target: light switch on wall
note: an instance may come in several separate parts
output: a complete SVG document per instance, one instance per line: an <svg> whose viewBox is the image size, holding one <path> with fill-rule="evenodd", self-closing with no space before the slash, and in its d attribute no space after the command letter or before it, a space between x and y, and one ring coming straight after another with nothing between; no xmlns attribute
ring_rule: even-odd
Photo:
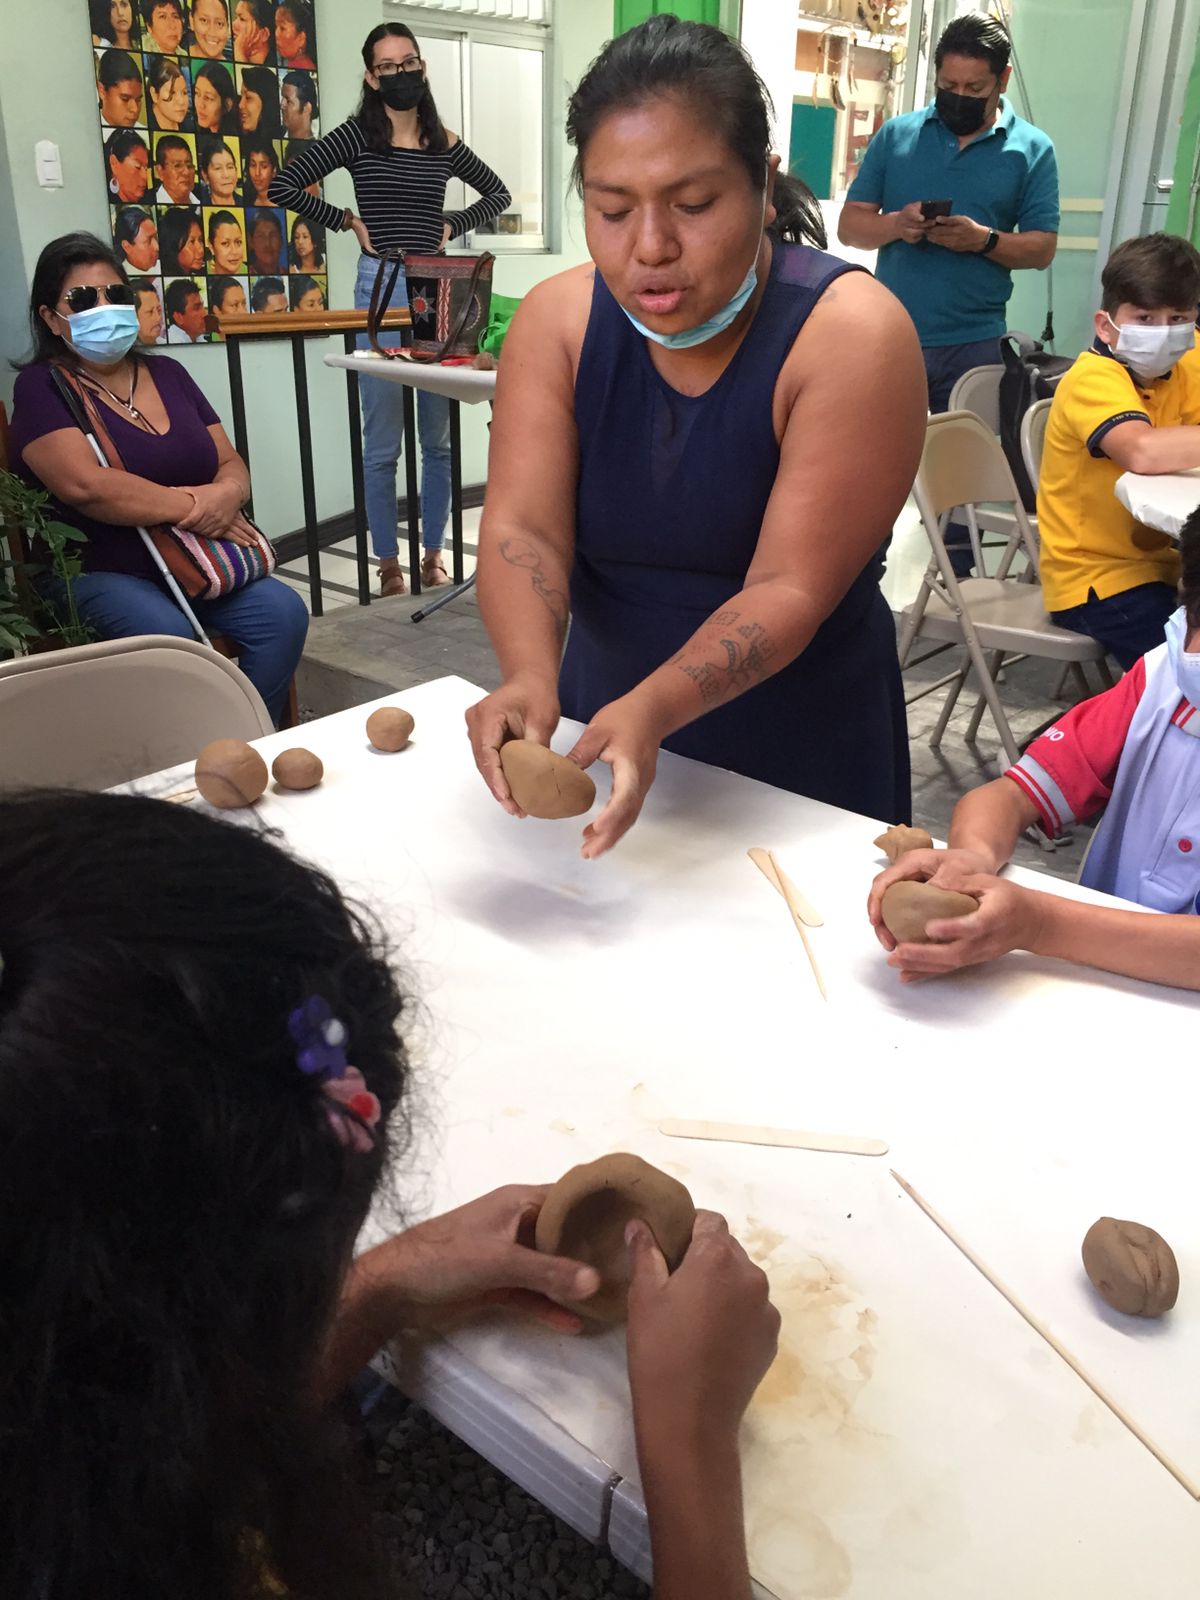
<svg viewBox="0 0 1200 1600"><path fill-rule="evenodd" d="M38 183L43 187L63 187L63 175L60 151L56 144L48 140L39 140L35 146L35 166Z"/></svg>

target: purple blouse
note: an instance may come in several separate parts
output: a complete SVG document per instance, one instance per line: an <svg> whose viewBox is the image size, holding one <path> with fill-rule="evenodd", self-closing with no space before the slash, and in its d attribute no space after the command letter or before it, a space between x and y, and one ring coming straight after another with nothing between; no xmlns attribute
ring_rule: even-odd
<svg viewBox="0 0 1200 1600"><path fill-rule="evenodd" d="M162 435L145 432L99 396L102 417L127 471L163 486L210 484L217 472L219 453L207 429L221 420L183 365L165 356L155 355L147 360L168 417L169 429ZM39 364L21 371L15 383L10 438L11 455L17 475L34 488L46 488L24 462L24 448L50 432L78 428L52 381L50 365ZM88 541L77 548L85 570L115 572L155 579L157 572L135 528L96 521L76 509L51 500L56 518L84 531Z"/></svg>

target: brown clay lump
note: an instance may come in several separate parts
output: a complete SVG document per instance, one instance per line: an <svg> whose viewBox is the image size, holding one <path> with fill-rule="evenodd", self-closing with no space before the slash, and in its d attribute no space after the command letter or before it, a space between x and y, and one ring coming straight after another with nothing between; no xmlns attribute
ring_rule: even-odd
<svg viewBox="0 0 1200 1600"><path fill-rule="evenodd" d="M501 766L516 804L530 816L545 819L560 819L581 815L590 809L595 799L595 783L575 763L543 746L528 740L511 740L500 747Z"/></svg>
<svg viewBox="0 0 1200 1600"><path fill-rule="evenodd" d="M626 1319L629 1276L628 1253L623 1234L630 1219L646 1221L672 1271L679 1265L690 1243L695 1217L695 1208L686 1186L633 1154L614 1153L571 1169L550 1190L536 1222L535 1243L539 1251L569 1257L594 1266L601 1276L600 1289L574 1309L598 1321L616 1323Z"/></svg>
<svg viewBox="0 0 1200 1600"><path fill-rule="evenodd" d="M933 838L926 829L897 824L892 826L874 840L874 844L886 854L890 862L894 863L900 856L913 850L933 848Z"/></svg>
<svg viewBox="0 0 1200 1600"><path fill-rule="evenodd" d="M304 748L296 747L285 751L276 757L272 765L271 774L278 786L283 789L301 791L313 788L319 784L323 777L323 765L319 757Z"/></svg>
<svg viewBox="0 0 1200 1600"><path fill-rule="evenodd" d="M195 768L195 785L201 795L209 804L221 809L232 809L253 805L265 791L268 781L268 770L263 757L251 746L242 740L229 738L212 741L202 749L197 758Z"/></svg>
<svg viewBox="0 0 1200 1600"><path fill-rule="evenodd" d="M881 906L883 921L898 943L932 943L925 929L928 923L939 919L965 916L978 910L979 902L966 894L939 888L928 882L907 880L892 884L884 892Z"/></svg>
<svg viewBox="0 0 1200 1600"><path fill-rule="evenodd" d="M1104 1301L1114 1309L1126 1314L1152 1318L1160 1316L1175 1305L1179 1288L1179 1273L1175 1256L1167 1242L1154 1230L1134 1222L1102 1217L1087 1231L1082 1246L1082 1259L1088 1277Z"/></svg>
<svg viewBox="0 0 1200 1600"><path fill-rule="evenodd" d="M413 716L401 707L381 707L371 714L366 723L366 730L369 741L377 750L393 753L404 749L408 743L415 725Z"/></svg>

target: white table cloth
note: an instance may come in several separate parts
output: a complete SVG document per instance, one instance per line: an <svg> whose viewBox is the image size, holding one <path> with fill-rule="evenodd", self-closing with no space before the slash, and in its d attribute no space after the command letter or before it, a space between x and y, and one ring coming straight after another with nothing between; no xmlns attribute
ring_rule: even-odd
<svg viewBox="0 0 1200 1600"><path fill-rule="evenodd" d="M1140 523L1166 533L1177 539L1187 518L1200 504L1200 469L1182 473L1153 475L1123 473L1115 484L1116 496Z"/></svg>
<svg viewBox="0 0 1200 1600"><path fill-rule="evenodd" d="M1200 1507L894 1184L895 1165L1191 1472L1200 1476L1200 1213L1196 1200L1194 1048L1200 998L1020 954L937 983L902 988L864 920L867 887L884 862L872 843L877 823L667 755L640 822L614 853L595 863L579 859L582 822L513 821L492 803L472 765L461 716L481 691L450 677L394 697L417 718L411 747L389 756L366 746L367 705L259 742L266 758L301 741L323 757L326 781L311 794L269 794L243 823L268 823L386 917L421 1005L413 1033L416 1143L396 1174L396 1198L413 1218L510 1181L544 1181L609 1149L633 1149L687 1181L698 1203L722 1210L769 1275L784 1321L780 1356L753 1405L744 1437L748 1529L755 1577L781 1600L1063 1600L1076 1596L1192 1600L1200 1572ZM393 1354L404 1385L554 1508L645 1572L647 1548L619 1330L573 1340L498 1321ZM1078 1245L1102 1212L1157 1225L1176 1247L1184 1283L1177 1310L1161 1324L1136 1324L1103 1310L1082 1275ZM882 1136L892 1147L883 1159L667 1140L656 1129L664 1114ZM822 1003L784 905L744 855L754 844L772 846L826 921L812 936L830 994ZM1090 893L1018 870L1017 880L1088 899ZM187 770L159 776L149 788L180 787ZM555 745L568 749L576 730L564 722Z"/></svg>
<svg viewBox="0 0 1200 1600"><path fill-rule="evenodd" d="M465 403L476 404L494 398L497 372L478 370L471 367L421 363L402 359L382 357L371 351L345 355L329 355L324 358L326 365L355 372L360 376L401 383L418 390L423 390Z"/></svg>

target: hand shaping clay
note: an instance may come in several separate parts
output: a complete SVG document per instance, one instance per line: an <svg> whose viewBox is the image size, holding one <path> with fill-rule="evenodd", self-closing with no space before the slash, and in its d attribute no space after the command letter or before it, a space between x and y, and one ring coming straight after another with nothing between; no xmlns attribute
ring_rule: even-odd
<svg viewBox="0 0 1200 1600"><path fill-rule="evenodd" d="M415 725L412 715L404 709L396 707L382 707L371 714L366 723L366 730L369 741L378 750L391 753L401 751L408 743Z"/></svg>
<svg viewBox="0 0 1200 1600"><path fill-rule="evenodd" d="M195 784L201 795L209 804L222 809L233 809L251 805L259 799L267 787L268 771L263 757L246 742L236 739L220 739L207 744L198 755L195 767Z"/></svg>
<svg viewBox="0 0 1200 1600"><path fill-rule="evenodd" d="M614 1153L570 1170L551 1188L536 1222L535 1241L538 1251L570 1257L596 1267L602 1282L595 1295L577 1305L578 1312L597 1321L614 1323L626 1320L629 1277L628 1251L623 1236L628 1221L637 1218L647 1222L672 1272L679 1265L690 1243L696 1212L689 1192L680 1182L632 1154Z"/></svg>
<svg viewBox="0 0 1200 1600"><path fill-rule="evenodd" d="M932 943L926 932L927 923L942 918L954 918L967 915L980 909L978 901L969 895L939 888L928 882L909 880L892 884L884 892L881 905L883 921L898 943Z"/></svg>
<svg viewBox="0 0 1200 1600"><path fill-rule="evenodd" d="M1154 1230L1134 1222L1102 1217L1087 1231L1082 1246L1082 1259L1090 1281L1107 1304L1122 1313L1146 1317L1158 1317L1175 1305L1179 1288L1179 1273L1175 1256L1167 1242Z"/></svg>
<svg viewBox="0 0 1200 1600"><path fill-rule="evenodd" d="M511 740L500 747L501 766L515 802L528 814L541 819L560 819L581 815L590 809L595 799L595 783L575 763L543 746L527 740Z"/></svg>
<svg viewBox="0 0 1200 1600"><path fill-rule="evenodd" d="M894 824L872 842L887 855L892 864L903 854L916 849L932 849L934 840L926 829Z"/></svg>
<svg viewBox="0 0 1200 1600"><path fill-rule="evenodd" d="M285 751L275 758L271 770L271 775L280 788L299 791L311 789L319 784L323 777L323 764L317 756L308 750L297 747Z"/></svg>

